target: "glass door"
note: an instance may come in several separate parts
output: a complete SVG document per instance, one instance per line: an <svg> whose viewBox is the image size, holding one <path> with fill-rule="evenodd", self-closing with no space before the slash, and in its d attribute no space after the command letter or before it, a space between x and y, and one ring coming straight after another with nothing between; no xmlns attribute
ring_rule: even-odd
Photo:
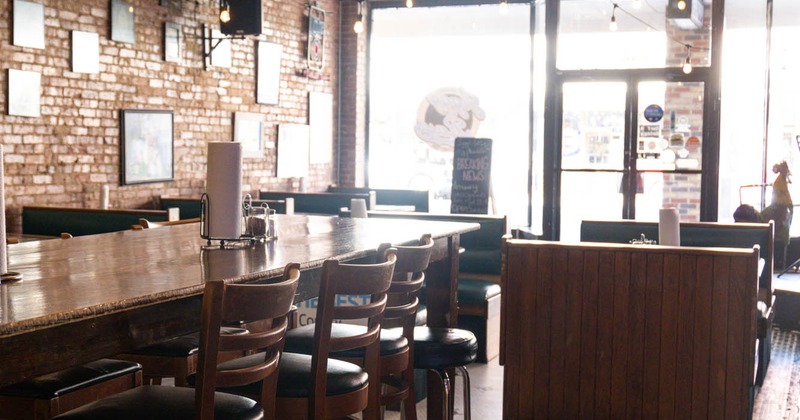
<svg viewBox="0 0 800 420"><path fill-rule="evenodd" d="M641 81L631 78L624 81L596 82L566 82L562 84L560 227L560 240L579 241L580 220L606 220L629 219L657 221L660 207L675 207L680 211L682 221L698 221L700 214L700 192L702 149L704 84L700 82Z"/></svg>

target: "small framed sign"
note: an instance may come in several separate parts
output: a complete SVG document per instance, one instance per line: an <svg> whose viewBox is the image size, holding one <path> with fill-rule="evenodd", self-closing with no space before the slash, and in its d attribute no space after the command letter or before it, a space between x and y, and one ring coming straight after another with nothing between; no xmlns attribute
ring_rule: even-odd
<svg viewBox="0 0 800 420"><path fill-rule="evenodd" d="M321 71L324 63L324 46L325 12L323 9L311 5L309 13L309 28L308 45L307 64L310 69Z"/></svg>
<svg viewBox="0 0 800 420"><path fill-rule="evenodd" d="M121 110L120 116L121 124L121 185L173 181L173 112L169 110Z"/></svg>

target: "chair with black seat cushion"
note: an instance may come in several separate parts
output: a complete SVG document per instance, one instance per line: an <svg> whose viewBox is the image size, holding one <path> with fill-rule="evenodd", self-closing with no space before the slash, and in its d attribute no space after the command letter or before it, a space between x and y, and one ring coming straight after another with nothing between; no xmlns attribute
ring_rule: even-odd
<svg viewBox="0 0 800 420"><path fill-rule="evenodd" d="M279 358L287 326L287 315L293 302L299 276L299 264L290 264L285 268L283 281L272 284L227 284L221 281L208 282L205 286L201 318L200 349L198 357L197 384L195 388L146 385L103 399L60 415L57 419L110 419L114 420L143 419L260 419L265 418L265 412L261 405L250 398L214 391L218 387L235 387L253 383L261 384L260 400L266 404L268 418L274 418L274 400ZM247 366L237 370L226 369L217 361L220 352L253 352L248 358ZM250 329L246 334L228 335L220 333L222 323L244 321L251 325L260 325L264 328Z"/></svg>
<svg viewBox="0 0 800 420"><path fill-rule="evenodd" d="M0 388L0 418L10 420L48 419L61 413L110 395L140 386L142 381L141 366L137 363L111 359L101 359L89 363L33 378L11 385Z"/></svg>
<svg viewBox="0 0 800 420"><path fill-rule="evenodd" d="M381 382L388 390L381 395L380 405L385 407L401 403L413 408L415 404L413 388L410 384L413 380L414 370L410 356L413 352L413 335L419 301L418 296L424 281L424 271L428 266L433 246L431 235L427 234L422 236L417 245L407 246L396 246L397 261L388 295L388 302L385 310L380 337L380 366ZM315 327L310 324L287 332L286 350L288 352L309 354L313 347ZM335 337L355 335L366 331L366 327L340 323L333 323L331 336ZM364 358L364 348L357 348L346 351L331 353L332 358L343 360L358 364ZM379 248L378 255L382 256L389 247L388 243Z"/></svg>
<svg viewBox="0 0 800 420"><path fill-rule="evenodd" d="M371 378L379 378L380 330L396 259L395 249L385 251L383 260L375 264L344 264L334 260L324 261L316 318L313 328L313 340L309 354L292 353L287 346L281 361L277 396L278 418L337 418L363 411L363 419L376 419L380 417L380 382ZM351 306L335 306L337 295L371 295L368 303ZM333 329L333 320L348 320L367 319L367 327ZM361 363L357 364L335 359L333 355L360 348Z"/></svg>
<svg viewBox="0 0 800 420"><path fill-rule="evenodd" d="M188 386L187 378L196 372L199 349L199 333L195 333L177 337L134 350L115 356L121 359L137 362L143 366L143 379L145 384L161 384L163 378L174 378L174 386ZM187 219L163 222L152 222L144 218L139 218L139 226L143 229L150 229L172 225L199 222L199 219ZM248 331L242 328L232 327L222 327L222 334L243 334Z"/></svg>
<svg viewBox="0 0 800 420"><path fill-rule="evenodd" d="M478 348L478 342L474 334L467 330L455 328L433 327L415 327L414 336L414 368L419 369L425 369L436 373L441 380L444 393L442 397L444 418L453 419L453 413L450 409L451 391L450 387L451 379L448 372L454 369L460 372L463 378L464 416L466 420L471 419L470 398L470 387L469 376L466 366L476 360ZM416 418L408 416L412 413L407 413L406 419Z"/></svg>

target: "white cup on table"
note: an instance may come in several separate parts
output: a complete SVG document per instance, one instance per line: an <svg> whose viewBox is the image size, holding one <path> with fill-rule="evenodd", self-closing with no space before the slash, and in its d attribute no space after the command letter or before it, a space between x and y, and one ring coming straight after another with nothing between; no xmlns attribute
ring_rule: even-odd
<svg viewBox="0 0 800 420"><path fill-rule="evenodd" d="M367 208L365 199L351 199L350 209L352 218L367 218Z"/></svg>

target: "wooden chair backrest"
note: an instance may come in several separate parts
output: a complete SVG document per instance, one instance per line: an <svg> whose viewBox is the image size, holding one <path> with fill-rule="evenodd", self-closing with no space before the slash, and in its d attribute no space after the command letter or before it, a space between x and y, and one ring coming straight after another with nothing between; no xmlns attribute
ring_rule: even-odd
<svg viewBox="0 0 800 420"><path fill-rule="evenodd" d="M425 271L429 264L434 243L430 234L425 234L420 239L417 246L395 246L397 257L393 278L390 286L387 306L384 312L383 326L388 324L402 326L404 335L412 344L420 291L425 281ZM379 247L379 255L382 255L383 249L388 249L389 244Z"/></svg>
<svg viewBox="0 0 800 420"><path fill-rule="evenodd" d="M200 339L195 397L196 412L203 418L213 418L215 388L236 387L263 380L261 401L266 409L274 409L278 364L288 323L287 315L293 303L300 273L299 264L291 263L285 267L282 281L274 284L227 284L222 281L213 281L206 283L203 298ZM233 370L217 370L219 352L240 352L244 354L263 352L265 361L254 366ZM226 322L248 322L248 334L220 335L220 329ZM249 329L250 324L265 326L259 329Z"/></svg>
<svg viewBox="0 0 800 420"><path fill-rule="evenodd" d="M365 356L362 364L372 380L379 385L379 337L382 319L397 257L394 249L390 248L384 252L385 260L375 264L345 264L333 259L323 262L315 328L314 347L312 354L312 371L313 379L309 400L309 418L325 418L325 404L327 381L327 366L329 353L365 347ZM342 320L354 320L367 319L367 330L362 334L344 337L331 337L333 319ZM336 306L337 295L371 295L370 302L361 305L345 306Z"/></svg>

